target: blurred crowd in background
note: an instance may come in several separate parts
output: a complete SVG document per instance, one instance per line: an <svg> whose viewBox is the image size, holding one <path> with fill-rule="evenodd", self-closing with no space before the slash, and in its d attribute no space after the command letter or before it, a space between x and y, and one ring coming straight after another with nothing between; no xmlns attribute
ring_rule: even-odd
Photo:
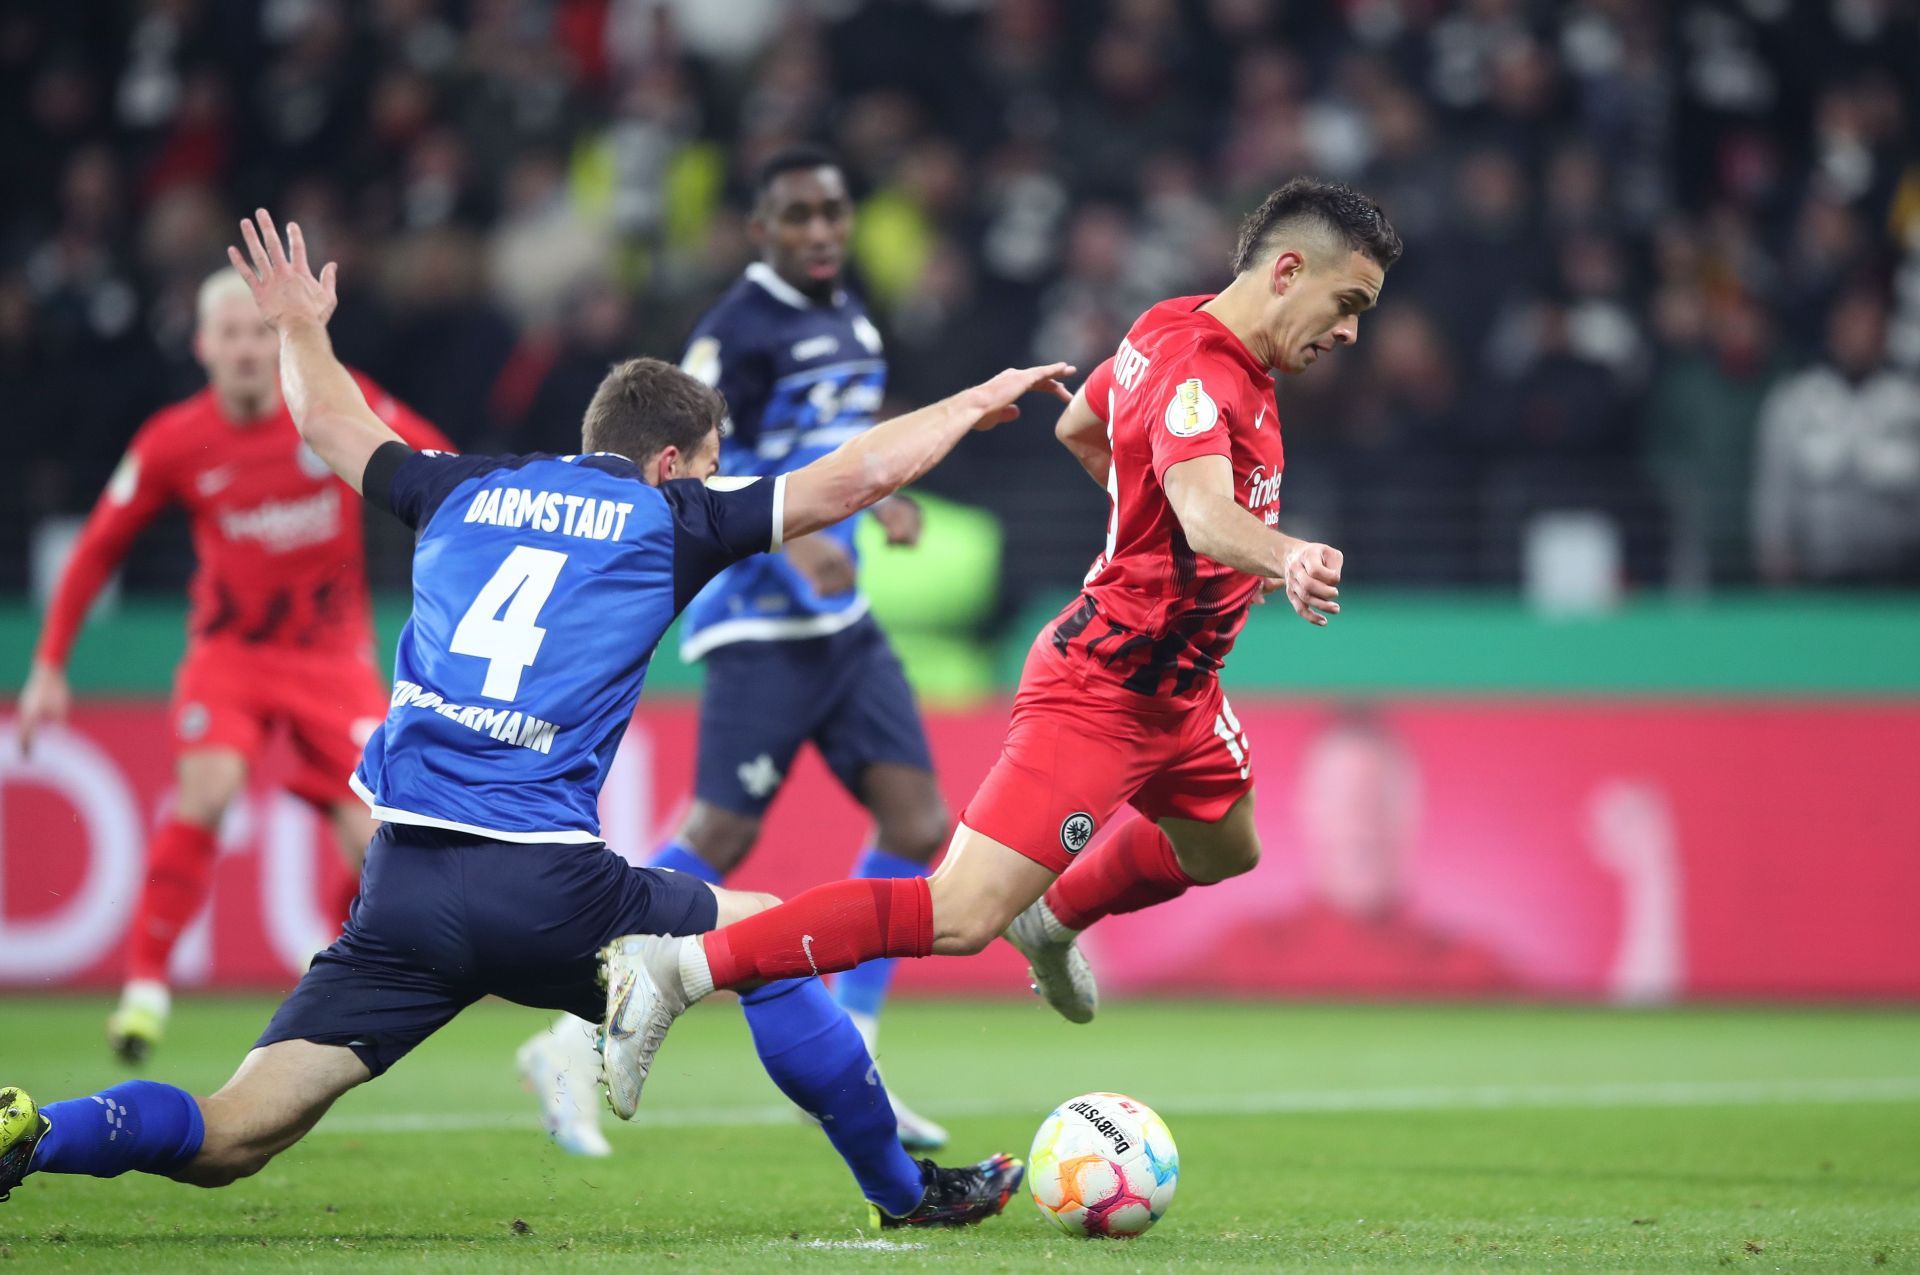
<svg viewBox="0 0 1920 1275"><path fill-rule="evenodd" d="M1149 303L1221 285L1238 218L1275 184L1303 172L1350 181L1380 198L1408 245L1358 345L1281 384L1290 527L1343 546L1355 583L1506 586L1519 581L1538 514L1595 513L1632 585L1920 584L1920 16L1908 0L812 0L127 0L78 4L15 0L0 18L0 400L14 459L5 478L0 588L22 590L32 527L89 506L142 417L201 383L189 349L194 286L220 262L238 213L264 201L342 266L337 348L469 448L571 450L583 405L608 362L637 352L676 357L693 318L749 260L744 187L759 158L797 138L836 146L859 198L854 275L886 337L896 403L925 402L1017 360L1067 358L1090 370ZM1072 586L1099 545L1105 502L1045 430L1022 424L969 443L930 485L1002 517L1011 599ZM184 577L184 536L153 539L128 567L136 588ZM391 583L406 567L393 551L376 568Z"/></svg>

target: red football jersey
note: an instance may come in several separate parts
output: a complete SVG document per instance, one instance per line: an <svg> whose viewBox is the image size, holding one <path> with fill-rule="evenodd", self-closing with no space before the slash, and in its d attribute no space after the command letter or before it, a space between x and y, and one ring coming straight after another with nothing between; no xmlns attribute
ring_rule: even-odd
<svg viewBox="0 0 1920 1275"><path fill-rule="evenodd" d="M1212 296L1192 296L1163 301L1139 317L1113 357L1096 368L1085 386L1086 400L1107 423L1113 461L1107 485L1112 507L1105 549L1092 565L1081 594L1050 627L1052 647L1064 656L1085 662L1131 692L1185 697L1218 673L1258 591L1261 579L1196 554L1188 544L1161 483L1172 465L1209 454L1230 457L1239 499L1269 526L1277 524L1284 457L1271 373L1222 323L1200 309Z"/></svg>
<svg viewBox="0 0 1920 1275"><path fill-rule="evenodd" d="M90 603L137 533L171 503L188 513L198 563L191 585L190 641L232 640L258 646L366 651L373 641L359 500L302 441L284 403L262 419L239 423L226 418L211 387L156 413L139 429L81 533L52 601L36 657L62 666ZM453 449L440 432L362 375L355 377L375 413L415 448Z"/></svg>

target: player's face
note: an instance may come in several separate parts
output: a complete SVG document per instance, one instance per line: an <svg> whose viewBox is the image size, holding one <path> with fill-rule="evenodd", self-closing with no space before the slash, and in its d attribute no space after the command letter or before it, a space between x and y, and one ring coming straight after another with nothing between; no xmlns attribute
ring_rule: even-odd
<svg viewBox="0 0 1920 1275"><path fill-rule="evenodd" d="M841 274L853 222L852 207L841 172L832 166L781 173L769 186L752 218L752 233L764 259L784 281L810 295L823 296L831 292Z"/></svg>
<svg viewBox="0 0 1920 1275"><path fill-rule="evenodd" d="M1360 315L1376 303L1384 283L1384 269L1360 251L1349 251L1344 258L1334 255L1318 266L1291 253L1282 253L1275 263L1275 289L1267 326L1272 348L1272 366L1285 373L1300 373L1338 345L1354 345L1358 340Z"/></svg>
<svg viewBox="0 0 1920 1275"><path fill-rule="evenodd" d="M248 404L258 411L271 401L277 389L278 342L273 330L265 323L251 297L233 295L217 300L203 317L196 330L195 351L217 395L226 402Z"/></svg>
<svg viewBox="0 0 1920 1275"><path fill-rule="evenodd" d="M1390 742L1368 732L1336 729L1314 741L1303 766L1299 799L1316 894L1342 912L1357 916L1378 916L1392 909L1402 896L1408 853L1417 821L1417 782L1407 759Z"/></svg>

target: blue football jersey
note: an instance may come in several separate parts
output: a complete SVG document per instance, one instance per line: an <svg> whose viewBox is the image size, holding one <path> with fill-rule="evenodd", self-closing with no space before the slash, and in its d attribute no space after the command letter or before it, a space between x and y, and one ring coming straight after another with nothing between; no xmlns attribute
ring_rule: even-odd
<svg viewBox="0 0 1920 1275"><path fill-rule="evenodd" d="M351 784L380 820L466 831L513 842L591 842L599 840L598 793L634 709L655 646L679 610L714 576L742 557L779 548L785 480L645 483L633 463L615 455L482 457L417 451L390 442L368 464L364 495L417 530L412 614L399 639L389 713L368 742Z"/></svg>
<svg viewBox="0 0 1920 1275"><path fill-rule="evenodd" d="M683 369L718 389L726 400L730 423L722 444L721 473L769 478L806 465L872 426L884 396L886 371L880 337L857 298L840 291L828 302L816 302L785 282L765 263L756 263L699 321L682 361ZM682 656L690 661L727 642L817 637L844 629L867 614L867 600L858 589L824 597L781 555L746 561L725 571L688 608L682 631ZM836 537L853 553L854 518L819 533Z"/></svg>

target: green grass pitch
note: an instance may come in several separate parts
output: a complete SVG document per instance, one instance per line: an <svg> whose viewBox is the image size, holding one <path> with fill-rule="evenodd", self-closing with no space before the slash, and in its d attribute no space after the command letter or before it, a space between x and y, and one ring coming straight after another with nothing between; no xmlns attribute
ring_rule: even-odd
<svg viewBox="0 0 1920 1275"><path fill-rule="evenodd" d="M1002 1218L964 1234L893 1233L881 1248L857 1229L864 1210L821 1135L797 1122L756 1067L738 1011L723 1003L696 1009L666 1044L640 1120L614 1130L615 1159L583 1163L547 1144L512 1073L511 1050L542 1016L506 1005L479 1005L381 1081L348 1096L311 1137L251 1181L213 1193L154 1179L31 1178L0 1211L0 1273L306 1270L1122 1271L1336 1269L1821 1271L1920 1268L1920 1013L1894 1011L1343 1007L1117 1003L1089 1028L1069 1027L1034 1003L918 1003L891 1008L882 1049L891 1082L955 1132L955 1157L1025 1148L1045 1111L1076 1092L1107 1088L1136 1094L1167 1116L1183 1156L1178 1199L1160 1227L1134 1243L1073 1241L1052 1232L1023 1195ZM19 1083L44 1100L90 1092L121 1077L101 1045L102 1001L18 998L0 1001L0 1082ZM262 1000L187 999L149 1073L204 1092L224 1079L268 1014Z"/></svg>

